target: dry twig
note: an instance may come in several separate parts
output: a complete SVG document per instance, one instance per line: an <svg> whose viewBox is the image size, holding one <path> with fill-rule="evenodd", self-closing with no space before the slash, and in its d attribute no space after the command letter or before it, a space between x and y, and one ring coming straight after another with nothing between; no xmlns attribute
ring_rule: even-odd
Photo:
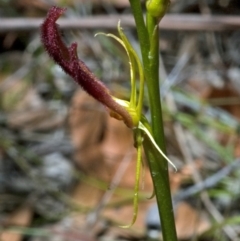
<svg viewBox="0 0 240 241"><path fill-rule="evenodd" d="M160 26L161 29L170 30L202 31L214 31L235 30L239 29L240 25L240 17L236 16L203 16L196 14L168 14L162 19ZM116 29L117 24L120 18L123 27L134 27L134 21L131 15L112 15L104 16L102 15L100 16L69 19L63 18L58 21L58 22L62 29L103 29ZM0 18L0 32L17 31L24 31L37 30L42 23L44 19L36 18Z"/></svg>

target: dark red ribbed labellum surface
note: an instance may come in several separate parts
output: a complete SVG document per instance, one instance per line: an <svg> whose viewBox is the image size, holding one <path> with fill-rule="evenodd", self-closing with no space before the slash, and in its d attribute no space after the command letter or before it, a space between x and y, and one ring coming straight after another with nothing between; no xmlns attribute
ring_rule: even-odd
<svg viewBox="0 0 240 241"><path fill-rule="evenodd" d="M44 46L49 55L55 62L61 66L63 70L75 80L87 93L107 107L113 112L118 114L124 121L127 126L131 128L133 125L132 119L130 115L125 108L118 104L111 96L109 91L103 84L88 68L78 57L77 52L77 43L72 43L68 48L62 40L56 22L59 17L64 13L66 9L57 7L51 7L46 18L43 23L41 27L41 39Z"/></svg>

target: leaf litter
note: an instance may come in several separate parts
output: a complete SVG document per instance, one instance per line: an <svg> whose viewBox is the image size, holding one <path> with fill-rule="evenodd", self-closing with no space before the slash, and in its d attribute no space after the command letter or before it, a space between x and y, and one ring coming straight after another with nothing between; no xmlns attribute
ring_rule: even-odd
<svg viewBox="0 0 240 241"><path fill-rule="evenodd" d="M80 90L75 92L76 86L71 84L68 78L57 71L40 46L38 39L34 34L27 38L19 33L13 39L7 32L2 38L12 39L12 44L4 45L0 49L8 48L8 52L1 51L0 67L1 71L0 84L1 97L0 104L0 152L1 164L0 171L2 179L0 188L1 192L1 218L7 220L28 201L30 207L26 224L30 229L20 230L19 240L32 229L31 240L41 240L40 232L43 227L50 231L49 240L56 234L60 240L88 239L89 229L93 238L132 239L128 237L143 238L149 231L146 224L146 214L155 200L148 201L153 189L146 162L142 176L138 220L130 230L122 230L117 226L127 224L131 220L133 211L132 203L136 155L131 134L121 123L107 116L104 108ZM236 32L197 33L163 31L161 35L161 54L167 77L172 84L168 88L162 105L165 112L166 134L169 157L177 163L178 173L170 172L173 197L210 177L239 158L239 76L239 60L236 56L238 38ZM236 167L229 175L217 182L208 190L203 189L198 193L175 205L176 219L179 239L190 239L197 235L197 240L207 240L202 234L209 229L208 236L216 240L234 240L234 236L239 235L239 226L227 222L238 214L239 189L236 184L239 179L239 172ZM128 95L128 63L124 63L122 56L113 53L119 53L119 47L108 40L100 40L93 38L95 32L86 31L66 33L64 37L78 41L79 50L86 61L105 82L121 95ZM67 177L68 182L56 186L48 184L54 181L44 173L44 160L48 155L58 153L52 157L57 169L63 157L74 172ZM197 1L173 1L170 12L190 13L199 8ZM48 6L29 4L23 11L28 16L37 12L38 16L44 16L41 11L47 11ZM213 14L220 12L227 15L235 1L229 1L229 8L223 6L214 0L212 5L208 5ZM93 9L109 14L114 9L121 12L128 6L101 5L101 9L93 4ZM26 49L15 51L17 38L25 40ZM71 2L75 9L92 14L87 6ZM210 232L213 224L226 222L224 228ZM52 210L55 216L50 218L44 210ZM129 36L132 42L136 41L134 33L129 31ZM16 55L20 56L17 65L13 65ZM176 108L174 112L169 97L171 96ZM25 6L24 1L19 0L16 6ZM61 81L66 90L55 84ZM191 34L193 45L188 45ZM65 173L59 170L59 175L64 177ZM215 209L209 210L210 204L214 205ZM13 10L19 15L19 7ZM181 58L186 52L189 58ZM55 227L49 223L55 220ZM144 106L147 111L147 98ZM106 41L102 46L99 41ZM3 87L11 83L9 88ZM201 193L205 191L205 198ZM7 200L4 195L9 195Z"/></svg>

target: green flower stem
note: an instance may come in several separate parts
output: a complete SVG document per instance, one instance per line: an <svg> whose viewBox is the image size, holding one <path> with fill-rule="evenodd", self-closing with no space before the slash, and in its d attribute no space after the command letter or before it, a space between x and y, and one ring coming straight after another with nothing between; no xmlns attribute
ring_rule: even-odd
<svg viewBox="0 0 240 241"><path fill-rule="evenodd" d="M149 75L150 74L149 63L148 55L150 47L150 42L148 36L148 31L145 24L143 16L143 14L140 1L138 0L129 0L131 5L131 7L135 21L137 29L137 32L139 40L142 56L145 77Z"/></svg>
<svg viewBox="0 0 240 241"><path fill-rule="evenodd" d="M160 216L161 224L163 239L165 241L177 241L177 238L175 226L173 209L169 184L168 170L166 167L166 161L159 154L153 146L151 141L147 138L145 138L143 144L145 152L149 165L154 186L156 198Z"/></svg>
<svg viewBox="0 0 240 241"><path fill-rule="evenodd" d="M165 139L164 134L163 122L159 88L159 32L158 25L159 19L158 19L147 14L147 26L145 25L141 5L139 0L129 0L135 20L141 50L145 76L148 90L149 99L151 114L151 126L154 139L164 153L166 153ZM163 236L164 241L177 241L177 237L176 233L170 188L168 170L168 162L157 152L148 138L145 138L143 144L146 156L147 156L155 190L156 197L159 210Z"/></svg>

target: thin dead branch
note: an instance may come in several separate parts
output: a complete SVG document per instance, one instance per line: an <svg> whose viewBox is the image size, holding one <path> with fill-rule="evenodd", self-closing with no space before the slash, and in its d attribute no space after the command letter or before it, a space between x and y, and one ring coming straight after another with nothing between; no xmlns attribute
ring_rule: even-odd
<svg viewBox="0 0 240 241"><path fill-rule="evenodd" d="M195 14L170 14L165 16L160 25L160 29L171 30L200 31L218 31L235 30L239 29L240 25L240 17L236 16L203 16ZM58 22L62 29L103 29L116 29L117 23L120 18L122 26L127 27L134 27L134 22L133 18L129 15L115 15L105 16L101 15L101 16L67 19L62 18ZM42 23L44 19L36 18L0 18L0 32L17 31L28 31L37 30Z"/></svg>

